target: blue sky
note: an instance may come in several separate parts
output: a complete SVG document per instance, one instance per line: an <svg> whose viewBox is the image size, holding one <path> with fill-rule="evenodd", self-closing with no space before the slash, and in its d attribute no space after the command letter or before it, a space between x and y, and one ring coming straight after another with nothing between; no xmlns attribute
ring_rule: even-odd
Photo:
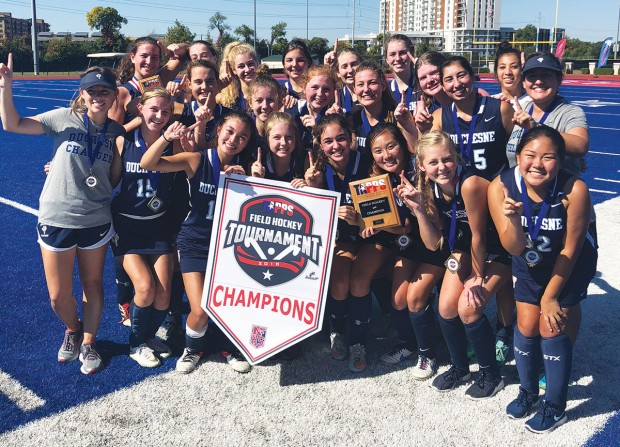
<svg viewBox="0 0 620 447"><path fill-rule="evenodd" d="M209 33L208 20L217 10L226 16L232 29L242 24L253 27L254 0L192 1L137 0L93 1L37 0L37 16L50 23L52 31L89 31L84 15L96 5L115 7L129 22L122 30L125 35L138 36L153 33L164 33L176 18L200 37ZM308 24L310 29L310 37L317 36L325 37L332 43L336 37L351 33L354 1L356 9L356 33L378 32L379 0L307 0L309 12ZM615 37L618 20L619 0L559 0L558 26L566 28L569 36L588 41L600 41L609 36ZM280 21L287 22L287 37L306 37L306 2L302 0L257 0L257 26L259 38L268 38L271 26ZM519 28L531 23L538 26L540 12L540 25L544 28L554 27L556 0L502 0L500 26ZM15 17L24 18L31 17L30 0L0 0L0 11L12 12Z"/></svg>

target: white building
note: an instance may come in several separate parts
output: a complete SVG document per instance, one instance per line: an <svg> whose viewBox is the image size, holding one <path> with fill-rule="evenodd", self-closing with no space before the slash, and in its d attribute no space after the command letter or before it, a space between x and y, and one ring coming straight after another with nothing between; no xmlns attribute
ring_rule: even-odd
<svg viewBox="0 0 620 447"><path fill-rule="evenodd" d="M442 37L444 44L442 50L448 52L466 52L485 53L494 49L494 44L485 45L481 42L490 42L499 40L499 23L501 0L380 0L380 32L395 33L402 33L408 35L416 35L425 34L436 37Z"/></svg>

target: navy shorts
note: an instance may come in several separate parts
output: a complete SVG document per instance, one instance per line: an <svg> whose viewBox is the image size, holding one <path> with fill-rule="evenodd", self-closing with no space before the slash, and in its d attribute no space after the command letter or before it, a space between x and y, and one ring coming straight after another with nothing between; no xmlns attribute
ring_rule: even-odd
<svg viewBox="0 0 620 447"><path fill-rule="evenodd" d="M208 260L209 248L209 244L198 240L178 238L177 243L179 262L181 273L189 273L196 272L205 273Z"/></svg>
<svg viewBox="0 0 620 447"><path fill-rule="evenodd" d="M585 241L581 252L575 264L572 272L559 295L558 300L561 307L568 308L574 306L587 297L587 290L589 285L596 273L596 268L598 256L597 251L588 241ZM515 301L538 305L548 283L548 280L543 284L537 281L530 279L517 278L514 289Z"/></svg>
<svg viewBox="0 0 620 447"><path fill-rule="evenodd" d="M111 239L111 246L114 256L122 256L126 254L139 254L143 255L172 253L173 249L172 231L167 214L155 219L143 220L133 219L118 214L114 216L114 224L117 234Z"/></svg>
<svg viewBox="0 0 620 447"><path fill-rule="evenodd" d="M414 239L412 243L406 248L398 253L400 257L419 263L427 264L440 267L444 267L445 260L450 256L450 252L445 243L443 248L434 251L428 249L420 239Z"/></svg>
<svg viewBox="0 0 620 447"><path fill-rule="evenodd" d="M66 251L74 248L85 249L97 249L107 244L115 234L114 228L111 222L106 224L94 227L77 229L73 228L63 228L39 223L37 224L38 242L41 246L49 251L58 252Z"/></svg>

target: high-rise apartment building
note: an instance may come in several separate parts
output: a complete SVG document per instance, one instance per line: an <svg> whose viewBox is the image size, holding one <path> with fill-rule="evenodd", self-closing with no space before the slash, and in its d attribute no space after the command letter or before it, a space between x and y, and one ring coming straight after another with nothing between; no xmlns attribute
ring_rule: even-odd
<svg viewBox="0 0 620 447"><path fill-rule="evenodd" d="M14 18L10 12L0 12L0 39L3 39L19 37L31 37L31 29L32 19L22 19ZM50 25L41 19L36 19L36 25L37 33L50 31Z"/></svg>
<svg viewBox="0 0 620 447"><path fill-rule="evenodd" d="M444 41L444 51L450 52L485 51L489 45L478 44L482 42L495 41L499 38L499 23L501 0L380 0L380 32L412 34L418 35L425 34L442 37Z"/></svg>

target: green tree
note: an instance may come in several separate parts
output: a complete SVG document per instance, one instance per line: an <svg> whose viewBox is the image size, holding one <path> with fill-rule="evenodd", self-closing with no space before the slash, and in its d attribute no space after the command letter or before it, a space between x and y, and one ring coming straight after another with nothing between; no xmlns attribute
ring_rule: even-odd
<svg viewBox="0 0 620 447"><path fill-rule="evenodd" d="M518 42L528 41L535 42L537 37L537 27L531 24L529 24L522 28L515 30L514 40ZM535 52L535 44L516 44L516 46L522 50L527 56Z"/></svg>
<svg viewBox="0 0 620 447"><path fill-rule="evenodd" d="M93 47L89 45L82 45L82 42L74 42L68 37L64 38L56 38L49 41L45 47L41 58L46 70L62 71L81 70L87 66L87 58L88 50Z"/></svg>
<svg viewBox="0 0 620 447"><path fill-rule="evenodd" d="M13 54L14 72L28 71L33 71L33 55L28 38L18 37L10 39L0 40L0 61L7 62L9 52Z"/></svg>
<svg viewBox="0 0 620 447"><path fill-rule="evenodd" d="M123 24L127 24L128 23L127 19L121 16L115 8L96 6L91 11L86 14L87 25L92 29L96 29L101 32L106 45L111 46L114 44L115 39L115 35L120 35L120 30Z"/></svg>
<svg viewBox="0 0 620 447"><path fill-rule="evenodd" d="M261 59L269 56L269 50L268 41L265 39L262 39L258 40L256 45L255 50L257 54Z"/></svg>
<svg viewBox="0 0 620 447"><path fill-rule="evenodd" d="M226 32L232 28L226 23L227 17L218 12L216 12L209 20L209 28L212 30L216 28L218 32L218 36L215 46L221 50L225 45L224 41Z"/></svg>
<svg viewBox="0 0 620 447"><path fill-rule="evenodd" d="M240 41L250 44L253 44L254 38L254 30L248 26L244 24L235 29L234 31L235 35L239 38Z"/></svg>
<svg viewBox="0 0 620 447"><path fill-rule="evenodd" d="M279 22L271 27L271 33L269 42L269 46L271 50L271 54L281 54L286 44L286 32L287 22Z"/></svg>
<svg viewBox="0 0 620 447"><path fill-rule="evenodd" d="M196 35L195 33L192 33L190 29L186 26L182 24L176 19L174 25L168 28L167 32L164 38L167 44L180 43L185 43L193 41Z"/></svg>
<svg viewBox="0 0 620 447"><path fill-rule="evenodd" d="M328 46L328 40L324 38L320 37L314 37L308 41L307 40L307 45L310 52L313 56L317 58L318 61L322 63L325 54L333 49Z"/></svg>

